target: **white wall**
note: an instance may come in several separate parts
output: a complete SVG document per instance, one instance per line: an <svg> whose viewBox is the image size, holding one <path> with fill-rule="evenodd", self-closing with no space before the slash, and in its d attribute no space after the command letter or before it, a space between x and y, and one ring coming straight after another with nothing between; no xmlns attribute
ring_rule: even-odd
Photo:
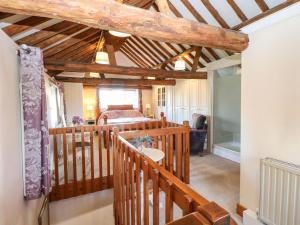
<svg viewBox="0 0 300 225"><path fill-rule="evenodd" d="M254 210L258 207L259 191L259 161L261 158L270 157L300 165L300 69L299 65L300 39L300 15L298 15L266 28L255 32L249 35L250 40L250 44L247 50L242 53L242 84L241 129L241 180L240 203L246 207Z"/></svg>
<svg viewBox="0 0 300 225"><path fill-rule="evenodd" d="M76 115L81 116L79 117L83 118L83 84L79 83L64 83L65 93L66 110L67 118L66 120L68 125L72 120L72 117Z"/></svg>
<svg viewBox="0 0 300 225"><path fill-rule="evenodd" d="M19 62L16 53L17 45L5 34L0 29L0 44L1 48L0 55L0 134L0 225L33 225L37 224L37 216L42 203L41 200L28 201L24 201L23 194L22 163L21 127L20 110L19 83Z"/></svg>

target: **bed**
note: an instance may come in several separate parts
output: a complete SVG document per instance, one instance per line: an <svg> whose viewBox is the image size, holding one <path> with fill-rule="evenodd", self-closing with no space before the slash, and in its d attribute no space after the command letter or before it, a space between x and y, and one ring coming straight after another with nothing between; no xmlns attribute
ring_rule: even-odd
<svg viewBox="0 0 300 225"><path fill-rule="evenodd" d="M141 112L133 108L133 105L109 105L106 111L103 112L100 116L97 123L98 125L113 124L129 123L142 122L154 120L155 119L148 118L144 116Z"/></svg>

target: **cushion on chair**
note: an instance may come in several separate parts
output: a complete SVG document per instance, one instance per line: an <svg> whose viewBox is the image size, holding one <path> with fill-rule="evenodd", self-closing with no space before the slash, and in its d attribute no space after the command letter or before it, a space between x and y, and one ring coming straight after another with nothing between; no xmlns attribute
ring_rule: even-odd
<svg viewBox="0 0 300 225"><path fill-rule="evenodd" d="M192 115L192 122L193 120L192 128L195 129L204 129L205 122L206 120L206 116L196 113L195 113L193 114Z"/></svg>
<svg viewBox="0 0 300 225"><path fill-rule="evenodd" d="M195 127L197 129L204 129L205 127L206 116L202 115L200 115L197 119Z"/></svg>

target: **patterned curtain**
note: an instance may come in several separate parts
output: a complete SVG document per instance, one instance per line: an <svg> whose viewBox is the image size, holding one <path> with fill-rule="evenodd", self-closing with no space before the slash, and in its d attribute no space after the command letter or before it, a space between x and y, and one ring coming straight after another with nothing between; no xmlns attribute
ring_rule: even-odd
<svg viewBox="0 0 300 225"><path fill-rule="evenodd" d="M44 72L42 51L38 48L30 47L22 48L21 46L20 51L21 65L20 69L21 77L21 92L23 115L23 122L24 124L23 133L25 165L24 164L25 172L25 198L28 200L39 198L42 194L47 195L50 190L50 173L49 140L45 89Z"/></svg>

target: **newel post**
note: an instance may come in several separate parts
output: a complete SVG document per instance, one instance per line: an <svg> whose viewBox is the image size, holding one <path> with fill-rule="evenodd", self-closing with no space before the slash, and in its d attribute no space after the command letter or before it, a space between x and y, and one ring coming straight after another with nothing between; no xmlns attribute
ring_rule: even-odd
<svg viewBox="0 0 300 225"><path fill-rule="evenodd" d="M205 205L197 207L197 211L207 218L212 224L213 225L230 225L230 214L224 209L214 202L211 202Z"/></svg>
<svg viewBox="0 0 300 225"><path fill-rule="evenodd" d="M166 126L166 117L164 116L164 112L161 112L160 115L161 119L160 117L161 120L162 128L165 128Z"/></svg>
<svg viewBox="0 0 300 225"><path fill-rule="evenodd" d="M105 114L103 118L104 122L104 125L107 125L108 116L106 115Z"/></svg>

